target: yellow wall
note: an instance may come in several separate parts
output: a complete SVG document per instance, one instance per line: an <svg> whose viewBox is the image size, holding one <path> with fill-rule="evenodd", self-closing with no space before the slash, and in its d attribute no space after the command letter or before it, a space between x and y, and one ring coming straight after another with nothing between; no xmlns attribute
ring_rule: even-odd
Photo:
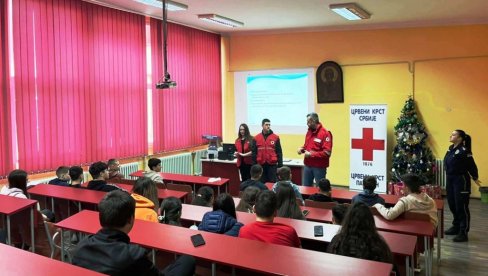
<svg viewBox="0 0 488 276"><path fill-rule="evenodd" d="M473 149L480 173L480 177L483 182L488 182L488 178L484 172L488 166L488 157L482 156L483 150L488 142L482 138L486 130L488 115L484 108L488 103L487 89L483 78L488 74L488 25L476 25L472 26L462 26L376 30L313 32L266 35L238 35L222 39L226 50L228 70L224 70L224 120L224 140L230 142L234 140L236 135L234 110L233 71L312 67L317 67L326 60L336 61L343 66L345 103L341 104L322 104L315 107L326 127L334 133L334 149L328 176L334 184L342 184L347 185L349 169L349 104L364 103L387 103L389 108L388 119L388 144L389 156L395 143L393 129L408 94L414 94L420 113L431 135L430 143L437 158L442 158L449 144L447 139L452 129L457 128L464 129L473 136L474 144ZM304 135L281 135L284 153L286 158L299 158L295 151L303 143ZM474 195L479 196L476 188Z"/></svg>

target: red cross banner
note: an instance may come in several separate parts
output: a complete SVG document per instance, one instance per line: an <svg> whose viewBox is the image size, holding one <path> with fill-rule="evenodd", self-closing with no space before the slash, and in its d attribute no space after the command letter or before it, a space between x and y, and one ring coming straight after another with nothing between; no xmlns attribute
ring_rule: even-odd
<svg viewBox="0 0 488 276"><path fill-rule="evenodd" d="M350 105L350 178L349 185L351 190L362 190L362 181L365 176L372 176L376 177L378 185L375 192L380 193L386 193L387 167L387 146L387 105Z"/></svg>

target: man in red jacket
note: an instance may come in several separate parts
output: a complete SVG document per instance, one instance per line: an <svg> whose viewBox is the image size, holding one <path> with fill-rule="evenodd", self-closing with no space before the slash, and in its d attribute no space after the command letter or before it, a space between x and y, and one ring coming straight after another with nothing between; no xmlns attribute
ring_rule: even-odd
<svg viewBox="0 0 488 276"><path fill-rule="evenodd" d="M252 156L254 164L260 164L263 168L263 172L261 180L262 183L271 182L277 182L276 172L277 174L277 168L282 166L283 162L282 157L282 150L280 142L279 136L273 133L273 132L270 128L270 119L262 119L262 132L254 137L254 141L252 145Z"/></svg>
<svg viewBox="0 0 488 276"><path fill-rule="evenodd" d="M308 132L307 132L304 145L297 150L297 154L304 154L304 163L303 180L302 182L304 186L312 186L315 178L315 183L319 183L319 180L326 177L327 167L329 167L329 160L332 150L332 134L319 122L319 118L317 113L312 112L307 115L307 120Z"/></svg>

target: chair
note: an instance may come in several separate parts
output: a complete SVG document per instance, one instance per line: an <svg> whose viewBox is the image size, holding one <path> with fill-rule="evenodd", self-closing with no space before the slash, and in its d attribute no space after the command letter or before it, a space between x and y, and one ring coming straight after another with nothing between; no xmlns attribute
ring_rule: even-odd
<svg viewBox="0 0 488 276"><path fill-rule="evenodd" d="M166 185L167 189L172 190L186 192L188 193L184 201L190 203L193 199L193 191L191 186L190 185L180 184L169 183L167 184Z"/></svg>
<svg viewBox="0 0 488 276"><path fill-rule="evenodd" d="M331 209L339 203L335 202L323 202L315 201L307 199L306 201L305 199L305 206L310 207L327 209Z"/></svg>
<svg viewBox="0 0 488 276"><path fill-rule="evenodd" d="M50 249L50 258L52 258L53 259L55 255L57 250L61 251L60 239L61 237L60 233L56 228L54 224L50 222L44 221L44 227L49 245ZM63 254L65 254L68 258L68 260L71 264L72 260L72 257L70 251L74 247L72 246L74 245L70 243L69 238L65 240L64 250ZM71 236L71 232L67 231L68 235Z"/></svg>

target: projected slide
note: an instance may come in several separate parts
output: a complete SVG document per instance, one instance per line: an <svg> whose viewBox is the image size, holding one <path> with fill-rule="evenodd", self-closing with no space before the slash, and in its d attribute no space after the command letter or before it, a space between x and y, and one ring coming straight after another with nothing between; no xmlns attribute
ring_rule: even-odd
<svg viewBox="0 0 488 276"><path fill-rule="evenodd" d="M261 122L263 118L269 118L271 121L271 128L278 133L287 134L303 134L306 130L306 114L313 111L313 106L315 90L314 85L315 81L313 68L297 69L271 70L261 71L235 72L234 77L236 128L242 123L247 123L253 135L261 130Z"/></svg>
<svg viewBox="0 0 488 276"><path fill-rule="evenodd" d="M272 125L299 125L303 124L303 116L299 114L307 114L308 108L307 99L308 101L308 74L304 73L297 73L295 74L269 75L253 76L248 76L246 81L247 85L247 103L248 124L256 125L260 125L263 118L267 116L273 118Z"/></svg>

